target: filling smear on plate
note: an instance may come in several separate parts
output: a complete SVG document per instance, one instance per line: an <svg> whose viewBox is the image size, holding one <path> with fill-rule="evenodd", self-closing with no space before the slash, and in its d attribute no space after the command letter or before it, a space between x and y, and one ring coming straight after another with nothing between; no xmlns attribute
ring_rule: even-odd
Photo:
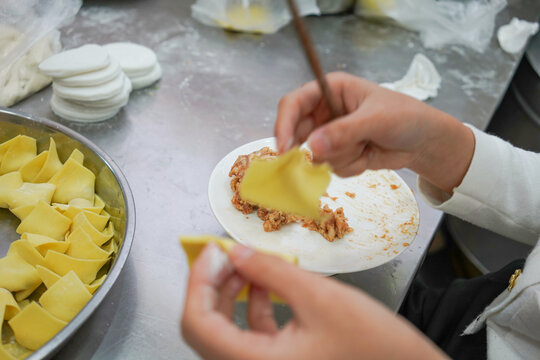
<svg viewBox="0 0 540 360"><path fill-rule="evenodd" d="M327 240L331 242L354 230L348 224L342 206L334 211L326 205L321 206L319 199L325 192L330 180L330 169L327 165L313 166L310 153L304 150L294 149L281 156L267 146L247 155L240 155L231 168L228 176L232 178L230 185L233 192L232 205L244 214L249 214L256 210L259 218L264 222L263 227L266 232L279 230L282 226L291 223L301 223L303 227L319 233ZM242 183L251 164L257 166L257 173L249 174L249 186ZM264 206L264 204L274 204L274 206ZM248 195L242 198L241 194Z"/></svg>

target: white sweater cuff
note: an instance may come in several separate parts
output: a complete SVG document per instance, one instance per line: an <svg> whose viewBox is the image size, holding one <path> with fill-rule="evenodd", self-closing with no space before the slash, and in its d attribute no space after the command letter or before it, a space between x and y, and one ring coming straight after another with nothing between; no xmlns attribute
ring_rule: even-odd
<svg viewBox="0 0 540 360"><path fill-rule="evenodd" d="M515 148L501 139L487 134L471 126L467 125L473 132L475 139L475 146L474 153L470 166L460 185L453 189L453 195L448 194L422 178L418 177L418 189L425 201L433 207L513 239L534 245L538 239L539 234L538 223L536 216L540 203L537 198L535 182L538 177L537 168L540 161L540 155Z"/></svg>

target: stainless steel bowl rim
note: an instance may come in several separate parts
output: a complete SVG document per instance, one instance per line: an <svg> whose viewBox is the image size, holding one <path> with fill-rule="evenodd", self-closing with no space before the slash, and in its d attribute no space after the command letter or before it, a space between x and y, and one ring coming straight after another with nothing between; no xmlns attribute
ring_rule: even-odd
<svg viewBox="0 0 540 360"><path fill-rule="evenodd" d="M0 113L24 118L33 122L35 122L60 132L78 141L86 146L101 158L105 165L109 167L119 184L126 204L126 217L125 232L122 243L117 255L116 259L107 276L104 282L94 294L92 298L86 305L57 335L27 358L32 360L46 358L57 352L60 348L75 332L92 314L102 302L116 281L127 260L132 244L134 238L135 228L135 204L131 190L125 177L118 166L107 154L91 141L73 130L65 126L47 119L42 118L0 107Z"/></svg>

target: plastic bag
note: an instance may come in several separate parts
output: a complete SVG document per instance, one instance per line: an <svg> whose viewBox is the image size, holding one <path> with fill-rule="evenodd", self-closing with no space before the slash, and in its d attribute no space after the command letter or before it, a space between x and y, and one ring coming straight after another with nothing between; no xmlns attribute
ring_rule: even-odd
<svg viewBox="0 0 540 360"><path fill-rule="evenodd" d="M60 47L59 33L55 30L71 21L82 5L82 0L1 0L0 5L0 106L10 106L14 103L39 90L50 83L50 79L40 74L37 67L41 61L59 51Z"/></svg>
<svg viewBox="0 0 540 360"><path fill-rule="evenodd" d="M506 5L506 0L468 0L454 1L448 0L444 1L428 0L358 0L355 9L355 13L362 16L381 19L390 19L407 28L418 32L425 47L432 48L439 48L448 44L459 44L467 46L480 52L484 51L487 47L493 34L495 23L495 17Z"/></svg>
<svg viewBox="0 0 540 360"><path fill-rule="evenodd" d="M290 13L285 1L265 0L198 0L192 6L192 17L207 25L239 31L258 33L274 33L287 24L291 19ZM304 16L309 15L319 15L320 13L316 0L297 0L297 4L300 15Z"/></svg>

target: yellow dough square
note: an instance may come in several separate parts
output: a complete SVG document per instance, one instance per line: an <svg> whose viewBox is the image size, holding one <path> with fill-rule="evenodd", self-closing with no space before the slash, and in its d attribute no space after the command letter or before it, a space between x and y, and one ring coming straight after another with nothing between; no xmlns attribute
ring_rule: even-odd
<svg viewBox="0 0 540 360"><path fill-rule="evenodd" d="M58 241L54 239L40 234L24 233L20 238L27 240L42 256L46 255L47 251L52 250L62 253L65 253L70 244L65 241Z"/></svg>
<svg viewBox="0 0 540 360"><path fill-rule="evenodd" d="M66 254L73 257L83 259L106 259L110 256L110 252L105 251L95 244L87 233L79 227L71 233L68 237L69 247Z"/></svg>
<svg viewBox="0 0 540 360"><path fill-rule="evenodd" d="M73 233L76 229L80 228L85 231L96 245L100 246L107 242L107 241L111 239L114 234L114 227L112 222L110 222L105 230L101 232L96 229L88 220L85 215L82 221L77 222L76 226L72 226L71 230Z"/></svg>
<svg viewBox="0 0 540 360"><path fill-rule="evenodd" d="M50 139L50 143L46 158L40 170L34 177L31 182L37 183L41 183L48 182L52 176L58 172L61 169L62 165L61 161L59 159L55 142L51 137Z"/></svg>
<svg viewBox="0 0 540 360"><path fill-rule="evenodd" d="M64 321L68 322L77 315L77 314L86 304L90 300L92 296L83 283L72 270L57 281L42 294L39 301L43 308L56 317Z"/></svg>
<svg viewBox="0 0 540 360"><path fill-rule="evenodd" d="M31 183L24 183L17 189L11 191L8 197L8 204L10 208L17 208L23 206L35 206L39 201L43 201L49 205L56 188L55 185L46 183L37 184Z"/></svg>
<svg viewBox="0 0 540 360"><path fill-rule="evenodd" d="M4 149L2 145L0 145L0 175L19 170L23 166L29 161L33 159L36 155L37 150L36 139L24 135L20 135L7 142L10 144Z"/></svg>
<svg viewBox="0 0 540 360"><path fill-rule="evenodd" d="M36 303L37 302L32 302L22 310L14 317L8 321L9 326L11 327L15 335L17 342L29 349L36 350L46 343L60 331L67 323L55 317Z"/></svg>
<svg viewBox="0 0 540 360"><path fill-rule="evenodd" d="M17 233L22 234L26 232L29 233L33 233L48 236L56 240L62 240L65 234L71 226L71 220L58 212L53 207L42 201L39 201L34 210L29 215L25 217L16 230Z"/></svg>
<svg viewBox="0 0 540 360"><path fill-rule="evenodd" d="M42 282L35 268L24 260L16 251L13 251L6 256L0 259L0 288L4 288L10 291L14 292L26 290L32 288L34 288Z"/></svg>
<svg viewBox="0 0 540 360"><path fill-rule="evenodd" d="M8 202L10 194L13 190L20 188L23 184L23 181L20 172L13 172L0 176L0 208L8 208Z"/></svg>
<svg viewBox="0 0 540 360"><path fill-rule="evenodd" d="M219 246L224 252L228 253L233 247L237 243L229 239L208 235L201 235L199 236L181 236L179 240L182 247L186 255L189 267L191 267L194 261L196 260L200 253L208 243L213 242ZM290 263L297 265L298 261L297 257L291 254L271 252L264 250L260 250L260 251L280 258ZM246 285L237 296L236 301L242 302L243 301L247 301L249 292L249 285ZM283 303L284 301L273 293L270 293L270 300L275 303Z"/></svg>
<svg viewBox="0 0 540 360"><path fill-rule="evenodd" d="M74 271L83 282L83 283L88 284L95 280L97 272L108 262L108 259L99 260L79 259L50 250L45 256L44 266L61 276L65 275L70 271Z"/></svg>
<svg viewBox="0 0 540 360"><path fill-rule="evenodd" d="M331 180L329 164L314 165L306 159L306 154L295 147L288 152L273 159L256 159L252 161L245 174L239 188L241 199L256 204L264 208L279 210L289 214L299 215L318 220L321 216L319 210L319 199L325 192Z"/></svg>
<svg viewBox="0 0 540 360"><path fill-rule="evenodd" d="M72 159L68 159L62 167L48 182L56 186L56 190L51 201L66 204L71 200L77 198L81 198L93 201L94 199L95 177L94 173L85 167L80 163Z"/></svg>

